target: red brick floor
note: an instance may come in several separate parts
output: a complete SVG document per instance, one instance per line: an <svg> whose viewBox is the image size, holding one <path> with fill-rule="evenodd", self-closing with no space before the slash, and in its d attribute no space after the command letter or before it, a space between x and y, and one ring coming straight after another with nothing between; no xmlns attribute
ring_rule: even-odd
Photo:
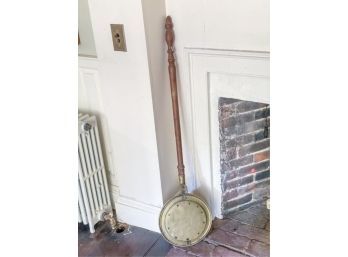
<svg viewBox="0 0 348 257"><path fill-rule="evenodd" d="M205 240L191 247L183 248L174 247L167 253L166 257L184 257L203 256L216 257L220 256L239 257L249 256L256 257L269 257L270 253L270 234L269 230L270 220L270 214L265 203L260 203L260 204L238 212L231 214L224 219L215 219L213 222L213 228L212 230Z"/></svg>

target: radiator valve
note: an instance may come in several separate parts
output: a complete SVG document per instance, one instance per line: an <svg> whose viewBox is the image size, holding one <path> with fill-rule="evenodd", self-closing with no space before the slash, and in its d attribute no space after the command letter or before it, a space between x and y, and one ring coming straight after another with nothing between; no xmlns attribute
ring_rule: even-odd
<svg viewBox="0 0 348 257"><path fill-rule="evenodd" d="M106 213L104 216L104 220L105 220L109 221L112 228L112 230L118 229L117 228L117 222L112 213L111 211L110 213Z"/></svg>

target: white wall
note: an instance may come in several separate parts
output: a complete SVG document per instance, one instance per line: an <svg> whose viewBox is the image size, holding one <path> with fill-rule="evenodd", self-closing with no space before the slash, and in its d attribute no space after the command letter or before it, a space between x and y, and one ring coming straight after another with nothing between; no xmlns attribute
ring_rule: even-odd
<svg viewBox="0 0 348 257"><path fill-rule="evenodd" d="M180 55L183 47L226 49L269 51L269 0L189 0L166 0L167 15L171 15L175 26L176 37L176 47Z"/></svg>
<svg viewBox="0 0 348 257"><path fill-rule="evenodd" d="M152 91L153 106L154 110L156 129L157 144L159 157L159 162L161 173L161 179L163 200L166 201L178 191L177 163L176 156L174 130L169 79L167 65L168 67L165 38L165 30L164 26L166 17L165 0L142 0L146 39Z"/></svg>

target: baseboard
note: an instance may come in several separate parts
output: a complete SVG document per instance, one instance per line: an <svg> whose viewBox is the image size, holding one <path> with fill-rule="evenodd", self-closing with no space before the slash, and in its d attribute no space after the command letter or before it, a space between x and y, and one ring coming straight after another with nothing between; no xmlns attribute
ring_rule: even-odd
<svg viewBox="0 0 348 257"><path fill-rule="evenodd" d="M153 206L133 200L125 197L119 196L115 203L117 215L118 220L125 223L136 226L140 227L156 232L160 232L158 222L159 215L161 208Z"/></svg>

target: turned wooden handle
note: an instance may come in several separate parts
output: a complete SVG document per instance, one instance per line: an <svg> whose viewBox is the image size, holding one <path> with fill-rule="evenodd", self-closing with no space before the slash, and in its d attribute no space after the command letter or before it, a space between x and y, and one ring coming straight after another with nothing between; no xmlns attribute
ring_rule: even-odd
<svg viewBox="0 0 348 257"><path fill-rule="evenodd" d="M178 164L177 168L178 168L179 181L181 185L185 185L185 176L183 160L182 147L181 134L180 121L178 101L176 71L174 52L174 46L173 48L174 40L174 36L173 25L171 17L167 16L165 25L166 31L166 40L168 48L167 52L168 54L168 68L170 80L171 93L173 114L174 122L175 134L176 144L177 158Z"/></svg>

